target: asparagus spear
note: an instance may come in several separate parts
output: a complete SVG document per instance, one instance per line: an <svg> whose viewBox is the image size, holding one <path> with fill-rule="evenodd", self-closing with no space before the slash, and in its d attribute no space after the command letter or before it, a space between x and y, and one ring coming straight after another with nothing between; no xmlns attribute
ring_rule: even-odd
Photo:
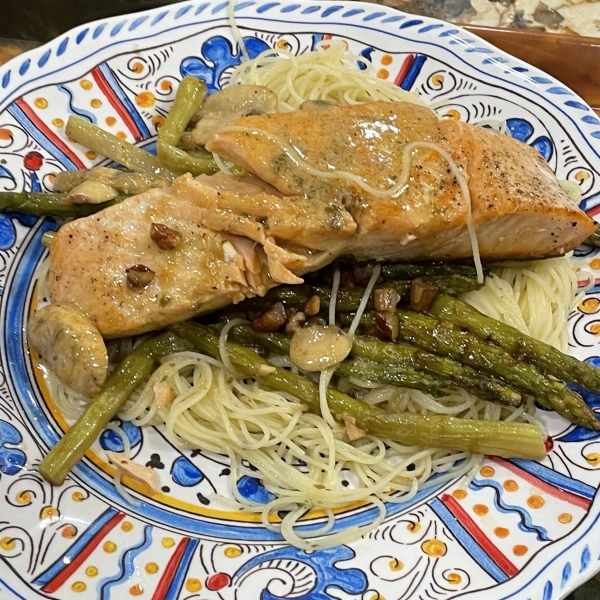
<svg viewBox="0 0 600 600"><path fill-rule="evenodd" d="M519 390L532 395L544 406L554 410L568 420L574 423L595 430L600 430L600 423L595 414L585 403L580 395L570 390L561 382L547 378L534 366L516 358L497 346L484 342L471 333L461 330L449 323L442 322L432 317L403 310L398 310L399 324L399 338L429 351L448 356L474 368L482 369L502 379Z"/></svg>
<svg viewBox="0 0 600 600"><path fill-rule="evenodd" d="M207 88L204 82L192 76L186 76L181 80L173 103L166 119L160 129L158 135L159 140L172 145L177 145L190 120L202 103L206 95Z"/></svg>
<svg viewBox="0 0 600 600"><path fill-rule="evenodd" d="M193 155L175 146L159 141L157 145L158 153L163 166L177 173L190 173L194 176L205 174L210 175L220 171L214 160L212 155L206 156L199 154Z"/></svg>
<svg viewBox="0 0 600 600"><path fill-rule="evenodd" d="M321 308L326 309L329 305L331 290L328 286L314 285L300 285L296 286L282 286L269 290L265 296L247 300L238 305L239 309L251 312L265 310L277 302L282 302L288 306L302 308L309 299L315 294L321 296ZM423 277L423 282L437 286L440 291L447 294L457 294L477 289L481 286L473 278L462 275L448 275L444 276ZM364 288L340 288L337 295L336 310L340 312L349 312L357 309L364 293ZM388 281L375 289L393 288L403 299L409 299L412 281ZM374 292L370 298L367 309L374 309Z"/></svg>
<svg viewBox="0 0 600 600"><path fill-rule="evenodd" d="M85 183L96 182L107 185L123 195L133 195L142 193L150 189L169 187L169 182L151 173L126 172L115 168L103 167L94 167L90 169L63 171L57 173L53 181L53 192L70 192L75 188Z"/></svg>
<svg viewBox="0 0 600 600"><path fill-rule="evenodd" d="M546 454L541 431L533 425L511 422L466 420L440 415L427 416L410 414L388 415L380 409L352 398L330 387L327 392L329 407L336 418L342 420L347 417L352 417L358 427L371 434L408 445L466 450L472 452L492 454L504 457L519 457L541 460ZM309 379L275 366L263 359L253 350L232 342L227 342L226 349L229 359L241 372L262 382L266 387L291 394L315 411L319 411L319 390L317 385ZM174 332L191 343L195 350L220 359L218 338L205 327L195 323L188 322L172 326Z"/></svg>
<svg viewBox="0 0 600 600"><path fill-rule="evenodd" d="M43 478L54 485L61 485L71 470L83 456L106 426L121 408L138 385L151 374L157 360L169 354L189 349L189 345L171 333L164 333L143 343L131 352L119 365L105 383L100 393L87 407L77 420L65 433L61 440L53 447L40 464L39 471Z"/></svg>
<svg viewBox="0 0 600 600"><path fill-rule="evenodd" d="M177 173L184 173L189 172L195 176L202 174L213 174L219 170L211 154L194 156L177 147L188 123L203 101L206 94L206 85L200 80L191 76L186 76L180 83L174 102L164 123L158 133L157 153L162 166Z"/></svg>
<svg viewBox="0 0 600 600"><path fill-rule="evenodd" d="M336 374L346 377L359 379L364 381L381 383L425 391L434 396L444 395L442 389L453 385L452 381L416 370L408 365L384 365L369 356L367 361L361 358L341 362L336 369ZM280 333L269 333L255 332L247 325L237 325L230 330L228 338L246 346L262 346L272 353L288 355L290 346L290 338Z"/></svg>
<svg viewBox="0 0 600 600"><path fill-rule="evenodd" d="M124 200L127 196L119 196L106 202L98 204L63 204L62 201L66 196L66 194L58 194L27 192L13 192L5 191L0 193L0 212L20 212L40 217L47 216L51 216L67 218L71 217L75 218L87 216L95 213L107 207Z"/></svg>
<svg viewBox="0 0 600 600"><path fill-rule="evenodd" d="M537 366L547 373L561 380L581 385L596 393L600 393L600 369L563 353L551 346L524 334L512 327L484 315L474 308L458 299L445 295L437 296L428 311L433 316L441 320L453 323L468 330L472 333L485 340L490 340L514 356Z"/></svg>
<svg viewBox="0 0 600 600"><path fill-rule="evenodd" d="M455 386L463 387L482 399L518 407L522 401L521 394L498 379L487 374L482 374L450 358L429 353L418 348L382 342L371 338L356 336L353 343L352 356L367 360L359 362L345 361L339 365L336 372L342 376L427 391L433 395L439 395L440 389ZM259 345L276 354L289 354L290 339L281 333L260 333L253 331L248 325L237 325L230 330L228 338L248 346Z"/></svg>
<svg viewBox="0 0 600 600"><path fill-rule="evenodd" d="M355 336L351 355L404 368L410 368L443 378L453 384L470 391L480 398L512 406L519 406L522 402L522 397L520 393L495 377L480 373L469 367L448 357L435 355L418 348L403 345L387 343L371 338Z"/></svg>
<svg viewBox="0 0 600 600"><path fill-rule="evenodd" d="M477 277L476 268L470 265L466 265L449 263L415 263L411 264L397 263L383 264L381 273L385 279L399 280L408 279L412 279L421 277L459 275L474 278Z"/></svg>
<svg viewBox="0 0 600 600"><path fill-rule="evenodd" d="M256 332L248 325L235 325L229 332L229 339L247 346L259 346L264 348L273 354L280 355L289 355L290 347L290 338L282 333L270 333Z"/></svg>
<svg viewBox="0 0 600 600"><path fill-rule="evenodd" d="M101 155L105 156L133 171L152 173L171 182L176 177L176 173L162 167L157 157L85 120L77 117L71 116L67 122L66 135Z"/></svg>
<svg viewBox="0 0 600 600"><path fill-rule="evenodd" d="M435 397L440 397L446 394L442 389L453 385L447 380L429 375L421 371L417 371L409 367L386 365L373 361L360 358L345 360L336 367L336 374L361 381L379 383L400 387L420 390L428 393Z"/></svg>
<svg viewBox="0 0 600 600"><path fill-rule="evenodd" d="M600 228L598 228L595 232L588 237L583 243L589 246L596 247L600 247Z"/></svg>

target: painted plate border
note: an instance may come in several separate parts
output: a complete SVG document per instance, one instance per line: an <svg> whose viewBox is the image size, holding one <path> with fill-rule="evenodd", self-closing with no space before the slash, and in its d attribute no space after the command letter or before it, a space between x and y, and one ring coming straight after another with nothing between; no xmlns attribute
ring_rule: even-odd
<svg viewBox="0 0 600 600"><path fill-rule="evenodd" d="M308 31L311 26L322 28L358 28L376 33L383 29L404 40L411 40L411 34L427 37L427 42L452 53L487 77L493 77L505 84L508 76L509 84L532 92L569 121L569 126L581 135L593 156L600 157L600 121L583 100L555 79L513 58L478 38L451 24L403 13L376 5L350 2L326 3L305 1L295 3L246 1L236 4L234 12L242 25L286 23L295 23L300 30ZM104 53L113 57L115 49L130 49L132 44L175 29L186 28L191 32L196 25L210 23L223 24L227 2L194 2L174 5L125 17L116 17L78 27L47 44L15 59L0 69L0 112L17 97L38 87L60 80L60 73L92 56L101 61ZM592 533L600 516L600 503L596 496L584 521L569 535L537 554L533 560L518 576L488 590L488 599L523 598L528 594L548 600L557 600L588 578L600 567L600 545ZM584 207L592 215L600 201L598 194L585 199ZM476 598L481 590L463 596ZM75 55L77 60L65 63L66 58Z"/></svg>

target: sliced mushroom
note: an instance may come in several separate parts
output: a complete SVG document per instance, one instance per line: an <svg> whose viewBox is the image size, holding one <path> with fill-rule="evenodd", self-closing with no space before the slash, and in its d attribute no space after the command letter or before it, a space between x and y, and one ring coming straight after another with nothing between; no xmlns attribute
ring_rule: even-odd
<svg viewBox="0 0 600 600"><path fill-rule="evenodd" d="M391 312L395 311L398 303L400 302L401 298L397 291L392 288L379 288L374 291L374 303L377 311Z"/></svg>
<svg viewBox="0 0 600 600"><path fill-rule="evenodd" d="M102 167L96 167L88 170L65 171L58 173L55 177L53 185L55 191L68 193L63 202L70 204L81 203L98 203L115 198L118 194L131 195L140 194L150 189L168 187L169 182L164 179L153 174L124 172L117 169Z"/></svg>
<svg viewBox="0 0 600 600"><path fill-rule="evenodd" d="M399 321L398 317L395 313L385 312L378 312L375 316L375 324L369 327L366 334L375 337L382 341L388 341L395 342L399 333Z"/></svg>
<svg viewBox="0 0 600 600"><path fill-rule="evenodd" d="M90 179L85 181L71 189L67 196L63 201L66 204L96 204L112 200L118 196L118 191L106 183L96 180Z"/></svg>
<svg viewBox="0 0 600 600"><path fill-rule="evenodd" d="M306 317L305 313L299 311L291 315L286 324L285 331L286 335L291 335L298 329L302 328L306 321Z"/></svg>
<svg viewBox="0 0 600 600"><path fill-rule="evenodd" d="M352 337L334 325L326 326L313 324L295 331L290 342L290 359L298 367L306 371L321 371L337 365L349 355L353 345Z"/></svg>
<svg viewBox="0 0 600 600"><path fill-rule="evenodd" d="M198 119L189 139L196 145L203 146L221 129L238 117L276 112L278 104L277 96L273 91L263 86L245 85L235 85L215 93L208 97L201 107L197 115Z"/></svg>
<svg viewBox="0 0 600 600"><path fill-rule="evenodd" d="M53 181L53 188L55 192L69 192L70 190L84 182L90 175L94 169L87 170L83 169L81 170L76 170L62 171L56 174Z"/></svg>
<svg viewBox="0 0 600 600"><path fill-rule="evenodd" d="M107 377L108 355L104 340L93 323L74 306L62 304L53 304L38 310L29 321L28 332L28 339L52 372L62 381L85 396L92 398L98 395Z"/></svg>
<svg viewBox="0 0 600 600"><path fill-rule="evenodd" d="M287 317L284 306L281 302L277 302L270 308L254 319L251 323L251 327L254 331L261 332L276 332L286 323Z"/></svg>
<svg viewBox="0 0 600 600"><path fill-rule="evenodd" d="M427 283L422 278L418 278L413 281L411 286L410 303L411 309L417 312L422 312L427 310L435 298L439 288L432 284Z"/></svg>

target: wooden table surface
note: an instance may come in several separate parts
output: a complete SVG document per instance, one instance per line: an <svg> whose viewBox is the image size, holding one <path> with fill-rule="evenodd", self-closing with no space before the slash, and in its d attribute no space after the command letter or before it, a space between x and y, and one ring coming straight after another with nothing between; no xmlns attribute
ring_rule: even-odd
<svg viewBox="0 0 600 600"><path fill-rule="evenodd" d="M466 25L465 28L501 49L555 77L582 97L596 112L600 112L600 38L571 35L562 35L536 31Z"/></svg>

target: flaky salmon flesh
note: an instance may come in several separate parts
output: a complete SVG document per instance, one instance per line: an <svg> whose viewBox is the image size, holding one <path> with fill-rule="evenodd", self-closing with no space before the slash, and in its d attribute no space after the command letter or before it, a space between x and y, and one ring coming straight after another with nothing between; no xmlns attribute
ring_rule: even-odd
<svg viewBox="0 0 600 600"><path fill-rule="evenodd" d="M302 275L328 264L341 255L353 255L356 259L397 260L458 259L472 257L473 249L467 230L470 209L482 259L527 259L561 255L573 249L595 230L595 223L570 199L538 151L508 136L460 122L439 120L431 110L409 103L379 102L353 106L332 106L238 118L216 133L206 148L245 168L244 175L182 176L169 188L151 190L90 216L67 223L58 232L50 250L50 300L75 304L92 320L105 337L117 337L152 330L256 296L281 283L302 283Z"/></svg>

